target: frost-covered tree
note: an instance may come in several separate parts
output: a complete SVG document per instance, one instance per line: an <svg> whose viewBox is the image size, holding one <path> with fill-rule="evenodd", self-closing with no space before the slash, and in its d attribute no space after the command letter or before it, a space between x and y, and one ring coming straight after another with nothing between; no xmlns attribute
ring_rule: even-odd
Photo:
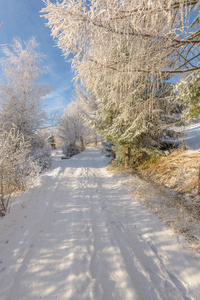
<svg viewBox="0 0 200 300"><path fill-rule="evenodd" d="M188 119L192 118L197 117L200 115L200 73L196 72L189 75L183 79L176 85L175 90L177 94L177 96L176 100L178 100L185 107L184 116L184 117Z"/></svg>
<svg viewBox="0 0 200 300"><path fill-rule="evenodd" d="M4 58L1 59L1 64L3 75L0 80L0 125L4 127L7 131L14 126L22 134L23 134L26 140L31 140L34 133L40 126L43 122L45 118L45 114L42 108L42 98L50 91L50 87L46 84L40 82L40 78L43 73L47 71L47 68L42 66L44 56L36 50L38 45L33 37L25 43L18 39L14 39L11 47L3 47Z"/></svg>
<svg viewBox="0 0 200 300"><path fill-rule="evenodd" d="M171 74L182 73L194 70L199 68L198 62L198 58L200 54L198 45L200 35L198 30L191 29L188 25L189 21L190 12L198 0L182 0L178 1L172 0L168 1L162 0L155 1L151 0L147 1L140 0L126 1L128 0L114 1L109 0L105 1L100 0L90 1L63 0L54 3L48 0L44 2L46 6L42 11L45 17L48 21L47 25L52 29L52 34L61 49L66 57L73 52L72 65L75 70L77 79L80 78L84 86L94 92L97 88L103 90L108 101L114 101L118 107L122 101L123 104L133 91L133 86L149 82L150 88L156 90L163 78L167 78ZM144 81L144 76L147 77Z"/></svg>
<svg viewBox="0 0 200 300"><path fill-rule="evenodd" d="M48 21L47 26L51 27L53 36L66 57L73 52L72 65L76 74L76 79L80 79L84 87L95 96L95 104L98 108L94 113L96 120L95 126L105 134L107 138L127 146L144 143L149 144L162 133L163 107L163 100L168 101L169 92L165 82L171 74L190 72L199 69L198 60L199 54L199 31L188 27L190 11L199 0L182 0L178 1L154 0L144 1L110 0L104 1L100 0L88 1L64 0L53 3L48 0L43 2L47 5L42 11Z"/></svg>
<svg viewBox="0 0 200 300"><path fill-rule="evenodd" d="M49 130L50 130L52 135L53 135L56 129L58 123L62 115L62 111L59 109L55 109L51 111L48 115L49 126Z"/></svg>
<svg viewBox="0 0 200 300"><path fill-rule="evenodd" d="M43 2L47 5L42 11L45 18L49 20L47 24L52 30L52 34L66 57L71 53L75 54L71 63L77 72L77 76L83 78L88 85L92 84L97 76L102 74L107 77L116 74L119 79L131 73L131 78L136 77L141 73L149 74L156 73L163 73L160 75L171 73L184 72L188 70L199 68L196 55L200 55L198 47L199 43L199 31L192 30L187 27L191 9L199 0L182 0L178 1L172 0L148 0L150 1L136 0L131 1L123 0L110 0L104 1L100 0L90 1L62 0L52 4L52 1L47 0ZM129 77L125 78L126 82Z"/></svg>
<svg viewBox="0 0 200 300"><path fill-rule="evenodd" d="M185 107L184 116L184 117L188 119L192 118L197 117L200 115L200 73L198 69L197 71L193 72L190 74L181 79L175 86L175 92L177 96L176 99L177 100ZM192 24L192 27L194 27L200 23L200 14L199 10L200 6L200 1L198 1L194 8L193 13L197 13L197 14Z"/></svg>
<svg viewBox="0 0 200 300"><path fill-rule="evenodd" d="M8 131L1 127L0 134L0 214L4 215L6 213L12 193L19 190L25 190L28 177L26 176L33 171L34 167L29 164L28 161L27 156L30 150L30 144L25 141L24 137L16 128L12 128Z"/></svg>
<svg viewBox="0 0 200 300"><path fill-rule="evenodd" d="M94 135L94 131L91 130L89 126L88 127L85 123L83 116L83 112L81 108L81 105L79 101L74 101L68 105L64 110L64 113L58 124L57 131L57 135L58 137L64 145L72 146L78 143L82 149L83 150L84 148L84 144L91 142L92 136Z"/></svg>
<svg viewBox="0 0 200 300"><path fill-rule="evenodd" d="M97 131L101 134L103 133L98 130L98 129L100 125L97 123L102 121L100 117L98 120L97 116L98 110L99 112L98 102L94 94L90 91L89 92L81 87L80 85L76 84L75 87L75 96L74 100L78 108L80 114L84 122L83 132L83 136L86 143L92 143L96 147L98 142L98 138L100 138L100 136L98 136Z"/></svg>
<svg viewBox="0 0 200 300"><path fill-rule="evenodd" d="M130 153L130 148L135 149L142 148L144 153L145 151L149 152L148 148L158 148L160 142L165 135L168 123L170 122L170 113L174 107L171 101L170 93L171 85L166 82L161 82L159 90L155 92L146 88L149 87L148 82L132 87L132 93L123 100L125 101L115 102L106 97L105 91L98 90L95 95L87 92L79 88L78 95L84 116L88 124L94 128L98 133L104 136L107 140L119 145L124 146L127 152Z"/></svg>
<svg viewBox="0 0 200 300"><path fill-rule="evenodd" d="M78 129L76 125L76 114L71 112L70 109L70 107L66 107L68 108L65 108L63 116L60 120L58 124L57 131L57 135L61 141L65 144L70 146L75 144L78 138Z"/></svg>
<svg viewBox="0 0 200 300"><path fill-rule="evenodd" d="M78 110L76 105L74 103L70 103L64 110L64 111L63 115L58 124L57 130L57 134L63 143L64 144L71 146L76 145L74 144L82 139L83 121Z"/></svg>

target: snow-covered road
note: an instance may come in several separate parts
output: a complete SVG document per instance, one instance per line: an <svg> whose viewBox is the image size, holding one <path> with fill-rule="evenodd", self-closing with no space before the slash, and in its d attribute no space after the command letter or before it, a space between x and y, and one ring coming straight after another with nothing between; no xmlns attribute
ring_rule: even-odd
<svg viewBox="0 0 200 300"><path fill-rule="evenodd" d="M89 147L86 151L68 160L61 160L59 155L54 154L51 170L42 175L41 184L20 196L11 209L10 213L0 220L0 300L15 300L45 299L64 300L153 300L160 299L165 300L200 299L200 256L191 252L177 240L170 230L162 226L159 221L129 195L124 187L119 184L117 179L108 173L104 167L107 160L100 151Z"/></svg>

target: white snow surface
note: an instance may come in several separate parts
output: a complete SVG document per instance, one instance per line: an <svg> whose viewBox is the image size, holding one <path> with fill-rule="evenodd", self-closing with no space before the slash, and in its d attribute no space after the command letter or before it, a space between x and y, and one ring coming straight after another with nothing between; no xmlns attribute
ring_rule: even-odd
<svg viewBox="0 0 200 300"><path fill-rule="evenodd" d="M198 150L200 147L200 123L194 123L196 124L191 124L186 127L185 130L186 133L184 139L186 143L190 148L194 150Z"/></svg>
<svg viewBox="0 0 200 300"><path fill-rule="evenodd" d="M124 186L120 185L118 177L110 174L104 169L109 160L98 149L89 148L68 160L61 160L61 153L55 150L51 169L40 177L40 184L13 200L10 212L5 217L0 219L0 300L13 300L46 299L63 300L162 300L185 300L200 299L200 254L191 251L182 240L161 224L159 220L131 197Z"/></svg>

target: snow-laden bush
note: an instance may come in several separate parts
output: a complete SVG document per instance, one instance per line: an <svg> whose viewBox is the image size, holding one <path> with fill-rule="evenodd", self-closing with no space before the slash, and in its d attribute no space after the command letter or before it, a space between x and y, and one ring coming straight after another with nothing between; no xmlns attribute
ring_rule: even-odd
<svg viewBox="0 0 200 300"><path fill-rule="evenodd" d="M34 167L30 159L27 159L30 148L30 144L24 140L24 136L17 131L16 128L13 128L8 131L7 132L3 127L0 132L0 212L3 216L7 211L10 198L13 192L20 190L25 190L27 182L27 175L32 173Z"/></svg>
<svg viewBox="0 0 200 300"><path fill-rule="evenodd" d="M50 151L48 150L42 149L38 149L31 155L31 159L35 164L36 162L37 167L37 171L40 173L44 170L49 168L51 164L50 161Z"/></svg>
<svg viewBox="0 0 200 300"><path fill-rule="evenodd" d="M48 141L49 135L50 137L50 132L46 129L40 129L34 134L32 139L31 140L31 145L33 150L42 149L49 150L53 149Z"/></svg>
<svg viewBox="0 0 200 300"><path fill-rule="evenodd" d="M70 157L77 154L81 152L80 148L76 145L63 145L62 149L63 153L65 156Z"/></svg>
<svg viewBox="0 0 200 300"><path fill-rule="evenodd" d="M114 152L112 148L113 147L113 143L109 142L102 142L103 150L103 151L107 157L113 157L114 159Z"/></svg>

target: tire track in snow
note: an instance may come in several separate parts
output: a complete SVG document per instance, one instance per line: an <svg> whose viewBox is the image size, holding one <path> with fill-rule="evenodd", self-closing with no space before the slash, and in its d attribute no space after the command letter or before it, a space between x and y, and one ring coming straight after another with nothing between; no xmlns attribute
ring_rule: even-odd
<svg viewBox="0 0 200 300"><path fill-rule="evenodd" d="M44 209L44 211L39 216L38 221L34 223L35 227L33 229L31 226L29 235L25 241L20 241L20 244L24 244L23 247L20 247L17 254L15 255L17 263L12 269L12 273L14 274L14 278L13 282L10 287L8 296L4 299L9 300L22 299L27 299L27 295L23 298L23 294L24 293L20 294L20 290L18 287L20 284L21 274L25 273L27 269L27 265L28 265L34 253L35 249L40 242L44 235L45 227L56 221L52 217L52 213L56 212L54 206L54 201L59 199L58 198L59 185L60 183L58 179L60 175L62 179L65 169L59 168L58 172L49 172L50 176L47 173L46 179L42 187L37 188L37 195L38 197L44 194L44 196L47 200L48 203ZM71 173L74 177L78 169L72 169ZM37 218L38 216L34 216Z"/></svg>
<svg viewBox="0 0 200 300"><path fill-rule="evenodd" d="M138 250L131 247L128 240L125 236L126 226L120 221L110 221L110 214L113 220L113 215L112 211L105 203L104 198L109 204L109 199L106 198L104 194L104 190L99 183L99 178L97 178L97 174L87 171L86 178L88 178L88 183L91 184L91 178L96 185L96 192L100 191L100 197L97 204L96 204L94 194L91 195L91 188L90 191L90 204L92 211L92 217L97 223L98 215L93 212L95 212L94 205L99 205L100 203L102 210L106 212L107 225L105 220L100 226L104 228L103 232L111 230L112 241L109 239L110 247L114 247L112 251L114 253L114 249L117 245L123 258L124 258L125 266L118 267L121 270L126 269L131 280L134 284L137 292L133 291L130 292L130 299L155 299L181 299L193 299L187 296L187 291L185 287L175 279L176 277L171 274L165 269L161 260L155 250L153 246L148 243L147 244L155 257L153 258L156 263L157 267L156 271L149 267L150 260L146 262L146 255L141 256L141 250L144 245ZM101 234L95 222L92 227L93 229L94 248L90 266L90 270L92 278L96 279L96 286L101 287L101 291L103 295L103 299L116 299L116 293L113 298L112 293L114 289L114 284L109 284L113 288L109 291L103 277L105 277L106 271L105 266L102 271L102 264L106 265L103 258L98 253L102 246L99 238ZM122 271L123 276L118 282L123 282L125 276ZM138 237L141 245L141 237L138 233ZM134 255L136 250L138 258ZM126 288L127 295L125 297L128 295L128 288ZM142 280L138 280L140 276ZM113 241L113 236L116 239ZM181 292L179 289L181 286ZM119 290L117 294L120 294Z"/></svg>
<svg viewBox="0 0 200 300"><path fill-rule="evenodd" d="M176 275L166 269L164 261L153 242L148 238L144 238L138 229L136 225L129 230L127 230L126 221L127 216L122 220L122 210L119 211L114 209L112 205L114 203L110 197L109 199L109 194L105 196L103 186L98 188L102 194L100 198L103 199L102 204L107 214L107 219L108 225L113 233L121 251L127 266L127 272L128 270L136 283L139 276L136 276L138 270L142 270L143 275L148 279L147 287L152 285L151 289L153 292L151 297L149 292L149 299L180 299L190 300L195 299L190 296L186 286L178 279ZM138 290L139 300L148 297L141 294L141 289ZM135 264L136 270L134 270L134 265L131 264L131 260ZM152 257L154 263L152 269ZM127 264L127 258L129 255L129 260ZM152 251L150 255L148 250ZM147 256L145 252L148 252Z"/></svg>
<svg viewBox="0 0 200 300"><path fill-rule="evenodd" d="M151 265L151 259L147 260L147 256L143 254L143 245L140 245L139 250L134 244L138 245L141 244L140 238L134 241L133 245L130 245L129 239L126 238L126 226L120 221L116 220L115 212L110 208L108 207L109 199L105 195L105 190L98 182L98 190L100 194L98 201L102 208L102 210L106 217L106 220L104 226L104 230L111 232L112 242L110 239L110 244L116 248L118 248L118 252L120 255L118 262L122 260L119 270L126 270L127 274L123 274L120 281L124 287L124 277L133 284L135 291L130 291L130 299L153 299L151 300L160 299L186 299L179 290L177 290L168 273L163 270L163 266L158 263L161 261L154 256L154 261L157 259L156 263L157 265L157 271L148 266ZM99 241L100 232L96 232L96 235ZM98 263L97 265L101 264L100 259L98 256ZM99 249L101 245L99 245L94 248ZM95 251L94 252L94 257L97 257ZM128 286L131 286L130 282ZM112 299L107 297L106 299ZM126 289L128 291L127 286Z"/></svg>
<svg viewBox="0 0 200 300"><path fill-rule="evenodd" d="M25 252L21 253L20 267L16 266L15 275L9 274L12 285L2 295L1 300L35 300L39 299L80 300L153 300L159 299L165 300L191 300L198 299L188 283L181 280L183 272L180 265L180 278L168 261L168 257L163 257L164 241L161 248L155 242L155 237L163 233L161 226L154 228L155 217L152 216L131 198L127 194L124 188L119 185L116 180L105 171L103 167L106 161L98 149L89 149L67 161L57 161L54 165L60 168L59 174L52 179L51 174L42 189L37 189L37 196L46 195L49 204L41 215L36 227L31 227L30 237L27 241ZM172 252L172 246L166 236L165 246ZM191 275L195 269L191 267ZM181 255L174 250L176 255ZM31 243L35 246L30 248Z"/></svg>

